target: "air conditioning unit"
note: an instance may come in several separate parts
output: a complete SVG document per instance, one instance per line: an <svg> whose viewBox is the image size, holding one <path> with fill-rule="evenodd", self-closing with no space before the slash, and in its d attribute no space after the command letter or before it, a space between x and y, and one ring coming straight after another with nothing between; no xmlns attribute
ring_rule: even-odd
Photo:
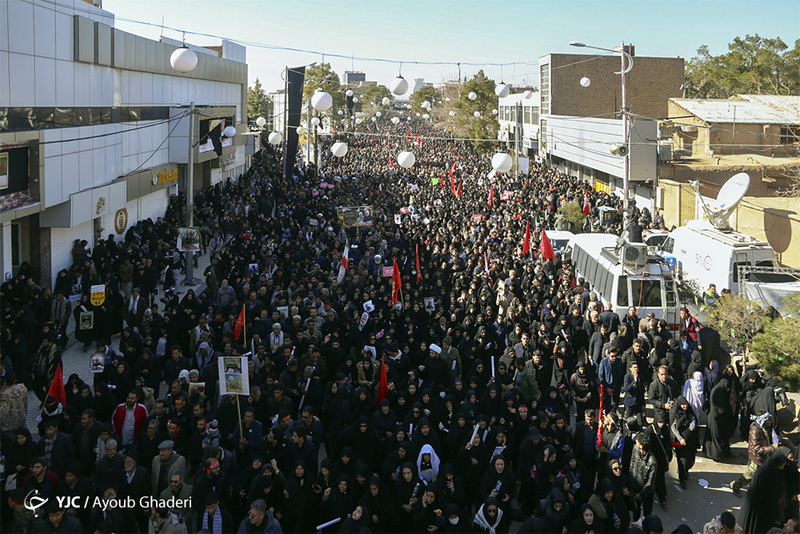
<svg viewBox="0 0 800 534"><path fill-rule="evenodd" d="M646 264L648 255L647 245L643 243L625 243L622 248L620 254L620 258L625 267L641 268Z"/></svg>
<svg viewBox="0 0 800 534"><path fill-rule="evenodd" d="M672 143L665 143L659 142L658 147L658 161L664 162L671 161L673 157L673 147Z"/></svg>

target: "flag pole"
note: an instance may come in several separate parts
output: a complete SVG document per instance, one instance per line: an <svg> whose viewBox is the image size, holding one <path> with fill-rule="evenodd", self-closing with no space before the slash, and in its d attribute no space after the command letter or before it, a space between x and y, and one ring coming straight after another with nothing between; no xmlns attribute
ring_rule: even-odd
<svg viewBox="0 0 800 534"><path fill-rule="evenodd" d="M237 393L236 398L237 408L238 418L238 422L240 433L240 441L243 437L242 418L240 404L239 396Z"/></svg>

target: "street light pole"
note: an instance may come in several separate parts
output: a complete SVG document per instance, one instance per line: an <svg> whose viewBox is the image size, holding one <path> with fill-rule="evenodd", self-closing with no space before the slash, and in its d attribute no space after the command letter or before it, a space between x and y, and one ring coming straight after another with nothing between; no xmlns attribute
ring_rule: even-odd
<svg viewBox="0 0 800 534"><path fill-rule="evenodd" d="M629 112L627 98L627 75L631 70L633 66L633 58L625 49L624 41L621 42L621 46L619 50L611 49L589 45L581 42L572 41L569 44L576 47L583 47L615 53L619 52L621 57L621 71L615 73L621 75L621 95L622 97L621 110L623 129L623 143L627 149L627 153L623 158L623 232L627 222L628 217L629 195L630 150L629 141Z"/></svg>
<svg viewBox="0 0 800 534"><path fill-rule="evenodd" d="M194 164L194 140L195 134L194 129L195 115L195 105L192 100L189 112L188 153L186 179L186 227L189 228L193 226L193 186ZM186 277L184 281L184 285L189 286L194 286L193 267L193 252L187 250L185 253L185 269Z"/></svg>

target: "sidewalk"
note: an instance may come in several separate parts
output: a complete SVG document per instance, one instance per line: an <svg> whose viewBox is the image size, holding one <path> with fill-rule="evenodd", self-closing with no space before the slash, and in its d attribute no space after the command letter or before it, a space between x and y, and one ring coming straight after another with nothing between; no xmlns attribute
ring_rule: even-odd
<svg viewBox="0 0 800 534"><path fill-rule="evenodd" d="M70 332L69 342L62 354L62 372L65 383L72 374L76 374L86 383L92 386L94 382L94 375L90 369L90 357L95 348L94 344L87 350L83 350L83 344L76 341L74 337L74 332ZM41 405L39 400L33 392L29 392L28 399L28 405L27 426L31 433L34 440L38 442L37 418L41 412ZM193 288L196 294L202 292L206 286L203 273L210 262L210 252L199 257L198 266L194 270L195 285ZM110 344L115 350L119 351L120 334L111 336ZM164 306L158 299L163 297L163 291L159 288L160 292L157 301L159 308L159 312L163 312ZM183 296L189 288L182 284L179 289L178 294ZM156 398L161 398L161 392L157 392ZM74 329L74 321L70 322L70 327ZM162 389L167 388L163 384Z"/></svg>

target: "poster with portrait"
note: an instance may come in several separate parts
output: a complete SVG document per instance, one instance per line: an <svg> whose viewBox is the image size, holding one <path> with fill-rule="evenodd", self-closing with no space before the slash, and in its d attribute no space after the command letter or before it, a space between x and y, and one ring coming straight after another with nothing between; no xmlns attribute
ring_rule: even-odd
<svg viewBox="0 0 800 534"><path fill-rule="evenodd" d="M234 357L224 356L218 359L219 372L219 376L224 378L220 382L220 395L232 394L241 395L249 395L250 390L249 383L249 378L247 370L247 357Z"/></svg>
<svg viewBox="0 0 800 534"><path fill-rule="evenodd" d="M86 312L81 312L79 318L79 330L85 331L86 330L92 330L94 327L94 311L88 311Z"/></svg>
<svg viewBox="0 0 800 534"><path fill-rule="evenodd" d="M177 249L182 252L196 252L200 251L200 234L198 229L193 227L183 227L178 229Z"/></svg>
<svg viewBox="0 0 800 534"><path fill-rule="evenodd" d="M103 373L105 364L105 355L101 352L95 352L90 358L90 369L92 373Z"/></svg>
<svg viewBox="0 0 800 534"><path fill-rule="evenodd" d="M425 311L435 311L436 307L435 305L435 301L434 297L425 297L424 300L424 307Z"/></svg>
<svg viewBox="0 0 800 534"><path fill-rule="evenodd" d="M190 382L189 385L189 393L197 392L200 395L204 395L205 389L205 382Z"/></svg>

